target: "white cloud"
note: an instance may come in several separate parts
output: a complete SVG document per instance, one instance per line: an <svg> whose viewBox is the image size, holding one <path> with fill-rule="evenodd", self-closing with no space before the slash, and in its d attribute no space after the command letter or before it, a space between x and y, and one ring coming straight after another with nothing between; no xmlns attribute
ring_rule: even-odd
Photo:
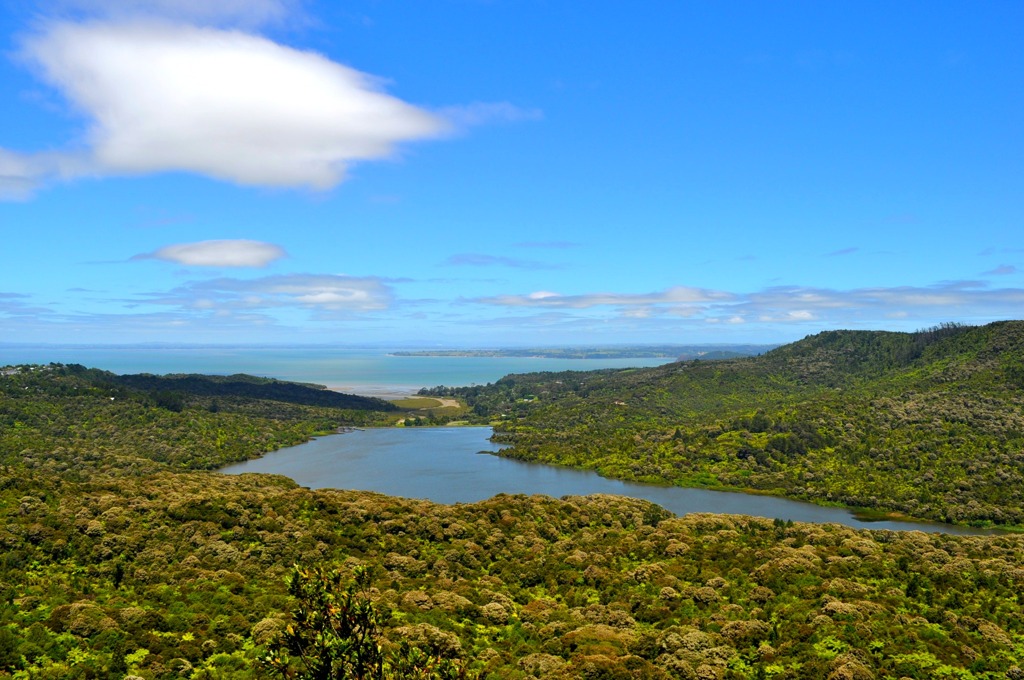
<svg viewBox="0 0 1024 680"><path fill-rule="evenodd" d="M620 318L653 319L660 317L729 324L754 323L782 326L883 325L883 320L898 318L924 326L951 320L982 322L1003 318L1017 318L1024 307L1024 289L1012 288L994 289L979 281L951 281L928 286L839 290L789 286L781 286L745 293L678 287L646 294L604 293L565 295L541 291L524 295L503 295L472 299L475 303L510 308L593 310L591 317L603 315L599 308L612 307Z"/></svg>
<svg viewBox="0 0 1024 680"><path fill-rule="evenodd" d="M640 319L645 319L651 317L653 313L652 308L644 306L626 309L623 313L623 316L627 318Z"/></svg>
<svg viewBox="0 0 1024 680"><path fill-rule="evenodd" d="M265 309L289 307L349 312L367 312L389 308L393 303L394 297L391 288L376 277L358 277L334 275L291 274L250 279L222 278L190 283L167 294L150 295L150 302L190 309Z"/></svg>
<svg viewBox="0 0 1024 680"><path fill-rule="evenodd" d="M600 293L577 295L562 295L543 291L522 295L507 295L483 298L477 298L474 302L503 306L518 307L540 307L582 309L600 306L616 306L659 305L672 303L723 302L730 300L734 295L725 292L679 286L663 291L645 294L611 293Z"/></svg>
<svg viewBox="0 0 1024 680"><path fill-rule="evenodd" d="M741 301L733 307L738 311L767 321L805 323L810 321L848 324L853 319L865 320L891 318L920 319L926 324L947 320L1013 318L1019 316L1019 310L1024 303L1024 290L1011 288L994 289L978 281L952 281L926 286L879 287L839 290L798 287L775 287L741 296Z"/></svg>
<svg viewBox="0 0 1024 680"><path fill-rule="evenodd" d="M390 157L399 143L438 136L447 126L441 118L384 93L378 80L312 52L296 50L245 32L150 21L55 23L24 43L24 55L86 116L89 169L77 167L78 174L136 174L167 171L186 171L249 185L327 189L343 181L348 165L357 161ZM53 170L31 167L37 160L23 155L8 182L8 193L26 192L21 183L37 181ZM10 153L0 163L12 165ZM199 3L171 3L199 7Z"/></svg>
<svg viewBox="0 0 1024 680"><path fill-rule="evenodd" d="M264 267L277 260L287 256L284 250L279 246L269 243L251 240L210 240L201 242L178 244L163 247L149 254L137 255L131 259L157 259L189 266L231 267Z"/></svg>
<svg viewBox="0 0 1024 680"><path fill-rule="evenodd" d="M29 198L41 182L49 177L70 177L89 173L89 162L78 155L66 153L50 153L26 154L11 152L0 148L0 200L23 200Z"/></svg>
<svg viewBox="0 0 1024 680"><path fill-rule="evenodd" d="M12 200L21 200L30 196L42 173L37 163L33 163L31 159L22 155L9 152L0 149L0 199Z"/></svg>
<svg viewBox="0 0 1024 680"><path fill-rule="evenodd" d="M756 321L767 323L776 323L799 322L813 321L817 318L816 314L804 309L789 310L784 309L761 312Z"/></svg>

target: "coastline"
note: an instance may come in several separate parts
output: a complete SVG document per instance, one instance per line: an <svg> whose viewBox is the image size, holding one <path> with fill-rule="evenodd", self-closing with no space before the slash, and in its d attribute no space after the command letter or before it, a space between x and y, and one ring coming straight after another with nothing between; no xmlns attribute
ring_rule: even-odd
<svg viewBox="0 0 1024 680"><path fill-rule="evenodd" d="M387 385L349 385L329 384L325 386L329 390L341 393L360 396L371 397L387 400L403 399L415 396L418 391L423 386Z"/></svg>

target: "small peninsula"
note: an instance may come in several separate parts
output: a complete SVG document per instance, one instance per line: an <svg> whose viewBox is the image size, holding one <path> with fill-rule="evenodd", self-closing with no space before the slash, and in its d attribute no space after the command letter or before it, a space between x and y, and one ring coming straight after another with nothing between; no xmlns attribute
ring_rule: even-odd
<svg viewBox="0 0 1024 680"><path fill-rule="evenodd" d="M451 349L400 351L391 352L392 356L421 357L433 356L440 357L481 357L508 358L597 359L663 358L673 360L714 360L758 355L777 347L777 345L733 344L713 344L709 345L648 345L628 346L528 348L470 349Z"/></svg>

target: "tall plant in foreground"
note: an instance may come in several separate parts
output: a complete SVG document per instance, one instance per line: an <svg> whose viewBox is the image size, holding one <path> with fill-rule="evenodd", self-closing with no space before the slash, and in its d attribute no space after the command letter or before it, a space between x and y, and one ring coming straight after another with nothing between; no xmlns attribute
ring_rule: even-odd
<svg viewBox="0 0 1024 680"><path fill-rule="evenodd" d="M383 642L383 625L390 616L380 611L369 599L370 572L364 568L357 568L351 580L335 569L306 568L295 566L288 579L289 594L296 599L291 621L280 635L270 643L270 650L261 665L272 674L290 680L453 680L471 677L460 661L433 656L404 642L389 648Z"/></svg>

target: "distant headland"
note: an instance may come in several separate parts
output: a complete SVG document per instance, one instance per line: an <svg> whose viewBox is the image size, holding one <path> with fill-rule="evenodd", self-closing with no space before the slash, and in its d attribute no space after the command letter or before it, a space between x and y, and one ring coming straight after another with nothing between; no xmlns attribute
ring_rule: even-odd
<svg viewBox="0 0 1024 680"><path fill-rule="evenodd" d="M709 360L735 358L759 355L778 346L774 344L757 345L753 344L711 344L705 345L650 345L628 346L539 348L465 349L398 351L391 352L392 356L421 357L435 356L444 357L544 358L559 359L618 359L641 358L663 358L679 360L689 360L702 359Z"/></svg>

